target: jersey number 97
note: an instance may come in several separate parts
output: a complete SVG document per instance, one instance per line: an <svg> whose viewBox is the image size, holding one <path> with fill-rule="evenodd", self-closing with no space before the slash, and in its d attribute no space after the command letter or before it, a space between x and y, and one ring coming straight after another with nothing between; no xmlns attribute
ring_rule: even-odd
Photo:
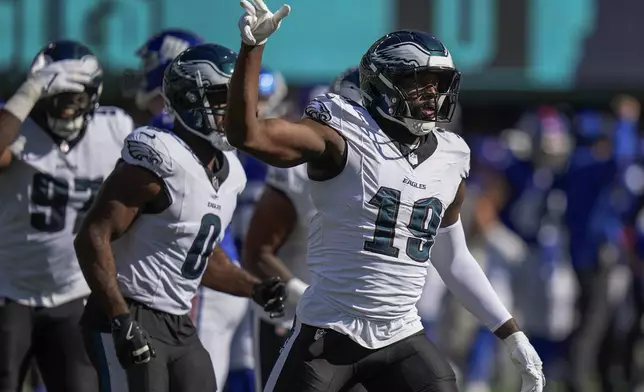
<svg viewBox="0 0 644 392"><path fill-rule="evenodd" d="M31 226L38 231L52 233L61 231L66 227L67 213L67 207L70 206L78 211L77 219L74 224L73 233L77 232L86 211L90 208L103 181L103 177L92 180L86 179L74 179L72 187L66 179L52 176L45 173L36 173L32 178L31 201L35 207L31 210L30 217ZM48 208L46 213L40 207Z"/></svg>

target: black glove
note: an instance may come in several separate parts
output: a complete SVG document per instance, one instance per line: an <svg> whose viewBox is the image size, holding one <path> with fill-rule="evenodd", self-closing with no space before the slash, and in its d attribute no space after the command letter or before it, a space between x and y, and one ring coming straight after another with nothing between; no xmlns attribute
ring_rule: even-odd
<svg viewBox="0 0 644 392"><path fill-rule="evenodd" d="M255 285L253 289L252 299L264 309L269 315L272 318L280 317L284 315L285 302L288 295L286 285L277 276L263 281Z"/></svg>
<svg viewBox="0 0 644 392"><path fill-rule="evenodd" d="M134 365L143 364L150 362L152 358L156 356L155 352L149 341L150 339L148 333L139 325L137 321L131 319L129 313L115 317L112 321L112 333L116 354L121 365L125 370Z"/></svg>

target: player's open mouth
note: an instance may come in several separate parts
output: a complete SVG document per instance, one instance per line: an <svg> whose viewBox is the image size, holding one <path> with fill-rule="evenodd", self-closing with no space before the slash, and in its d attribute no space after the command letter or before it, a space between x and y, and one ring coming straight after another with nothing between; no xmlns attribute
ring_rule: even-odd
<svg viewBox="0 0 644 392"><path fill-rule="evenodd" d="M422 112L423 117L427 118L432 117L434 116L435 112L436 111L432 108L424 108L426 109L422 109L421 114Z"/></svg>
<svg viewBox="0 0 644 392"><path fill-rule="evenodd" d="M78 113L78 109L75 107L70 106L70 107L61 108L59 118L64 119L68 119L72 118Z"/></svg>

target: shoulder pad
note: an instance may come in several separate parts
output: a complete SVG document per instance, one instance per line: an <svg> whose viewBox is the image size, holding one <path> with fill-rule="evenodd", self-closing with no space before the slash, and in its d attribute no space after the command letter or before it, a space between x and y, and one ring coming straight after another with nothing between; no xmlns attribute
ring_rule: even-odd
<svg viewBox="0 0 644 392"><path fill-rule="evenodd" d="M105 116L109 118L113 121L133 122L131 116L124 110L122 108L110 106L100 106L95 110L94 114L98 116Z"/></svg>
<svg viewBox="0 0 644 392"><path fill-rule="evenodd" d="M169 150L163 139L164 133L155 128L147 127L140 127L126 137L121 154L123 160L129 164L143 167L153 172L163 179L172 175L173 163Z"/></svg>
<svg viewBox="0 0 644 392"><path fill-rule="evenodd" d="M434 128L434 133L442 146L442 149L454 157L454 162L461 164L461 177L466 179L469 175L470 167L470 148L464 139L458 134L442 128Z"/></svg>
<svg viewBox="0 0 644 392"><path fill-rule="evenodd" d="M311 118L319 122L324 124L337 131L344 137L350 140L359 139L363 129L376 129L376 125L364 108L355 102L349 99L333 93L328 93L318 96L311 101L305 109L303 118Z"/></svg>
<svg viewBox="0 0 644 392"><path fill-rule="evenodd" d="M304 113L303 118L307 117L326 124L335 129L340 129L344 112L355 112L354 107L359 107L359 104L349 99L333 93L325 93L314 98L306 107Z"/></svg>
<svg viewBox="0 0 644 392"><path fill-rule="evenodd" d="M127 112L120 108L111 106L100 106L94 111L94 116L101 117L109 124L110 128L114 129L123 139L134 130L135 126L133 119Z"/></svg>

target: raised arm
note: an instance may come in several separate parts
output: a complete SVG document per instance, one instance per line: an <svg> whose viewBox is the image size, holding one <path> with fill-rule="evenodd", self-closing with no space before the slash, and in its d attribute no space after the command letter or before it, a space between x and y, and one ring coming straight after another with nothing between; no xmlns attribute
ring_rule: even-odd
<svg viewBox="0 0 644 392"><path fill-rule="evenodd" d="M246 11L238 23L243 41L229 87L227 112L225 119L225 131L229 142L234 146L273 166L284 167L295 166L304 162L319 161L326 163L336 161L338 156L342 158L344 150L344 141L340 135L327 125L309 118L294 123L281 119L269 119L261 120L257 118L258 108L260 67L266 39L277 30L281 22L290 12L290 7L285 5L273 15L262 1L254 1L250 2L243 0L242 5Z"/></svg>
<svg viewBox="0 0 644 392"><path fill-rule="evenodd" d="M84 92L84 83L88 83L92 78L92 66L81 60L64 60L49 64L38 71L31 74L28 78L0 110L0 170L11 164L12 156L10 149L11 144L15 141L20 131L21 126L36 104L39 99L64 92Z"/></svg>
<svg viewBox="0 0 644 392"><path fill-rule="evenodd" d="M89 286L101 305L104 312L111 319L129 312L128 307L118 287L114 258L110 242L116 240L125 233L140 213L148 206L167 204L167 197L163 191L163 181L153 173L141 167L120 162L102 186L93 205L88 212L74 243L78 261Z"/></svg>
<svg viewBox="0 0 644 392"><path fill-rule="evenodd" d="M343 143L342 139L334 130L323 124L307 118L294 123L281 119L268 119L260 120L257 116L259 74L264 46L251 46L242 44L230 85L228 96L228 103L225 121L225 130L228 140L233 146L246 152L271 165L282 167L290 167L312 160L321 159L327 148L327 144L337 142Z"/></svg>

